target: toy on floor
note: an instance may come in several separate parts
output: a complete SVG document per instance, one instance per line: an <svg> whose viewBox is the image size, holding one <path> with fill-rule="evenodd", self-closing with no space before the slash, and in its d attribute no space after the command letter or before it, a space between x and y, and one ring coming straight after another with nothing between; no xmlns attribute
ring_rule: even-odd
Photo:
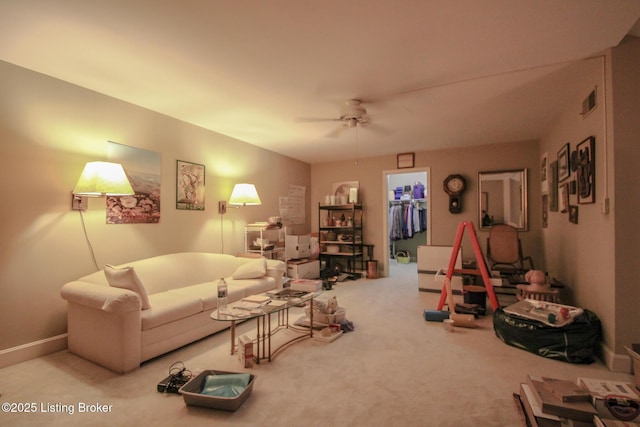
<svg viewBox="0 0 640 427"><path fill-rule="evenodd" d="M354 326L353 322L350 321L346 319L340 322L340 324L341 330L346 333L347 332L355 331L354 330Z"/></svg>
<svg viewBox="0 0 640 427"><path fill-rule="evenodd" d="M547 282L545 273L540 270L529 270L525 275L525 279L529 284L520 284L516 285L517 288L522 290L531 292L548 291L550 290L550 286ZM519 299L521 298L519 293L518 295Z"/></svg>
<svg viewBox="0 0 640 427"><path fill-rule="evenodd" d="M333 314L337 311L338 307L337 296L332 296L334 297L329 298L326 304L325 309L325 313L329 314Z"/></svg>

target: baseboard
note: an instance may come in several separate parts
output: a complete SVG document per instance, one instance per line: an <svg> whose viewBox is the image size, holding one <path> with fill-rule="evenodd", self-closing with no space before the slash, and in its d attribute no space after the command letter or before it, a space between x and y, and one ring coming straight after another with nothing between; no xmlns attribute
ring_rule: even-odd
<svg viewBox="0 0 640 427"><path fill-rule="evenodd" d="M632 374L632 363L630 357L626 354L617 354L611 350L608 346L601 342L600 345L600 358L610 371L614 372L618 372Z"/></svg>
<svg viewBox="0 0 640 427"><path fill-rule="evenodd" d="M12 365L52 353L63 350L67 348L67 333L33 342L10 348L4 350L0 350L0 369Z"/></svg>

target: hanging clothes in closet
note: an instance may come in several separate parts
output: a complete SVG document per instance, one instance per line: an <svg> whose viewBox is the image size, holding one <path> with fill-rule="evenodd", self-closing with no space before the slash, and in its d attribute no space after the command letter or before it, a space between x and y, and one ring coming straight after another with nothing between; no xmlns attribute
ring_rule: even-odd
<svg viewBox="0 0 640 427"><path fill-rule="evenodd" d="M421 233L426 231L426 209L421 203L413 201L409 202L391 202L389 210L390 240L411 239L416 233Z"/></svg>

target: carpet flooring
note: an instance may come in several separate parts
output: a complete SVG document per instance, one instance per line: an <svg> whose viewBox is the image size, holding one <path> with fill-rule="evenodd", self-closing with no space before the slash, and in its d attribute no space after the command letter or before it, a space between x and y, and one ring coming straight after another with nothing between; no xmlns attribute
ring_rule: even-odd
<svg viewBox="0 0 640 427"><path fill-rule="evenodd" d="M142 425L165 426L472 426L517 426L519 422L511 397L529 373L573 380L579 376L632 381L632 375L611 372L599 362L588 365L575 365L543 358L504 344L494 335L491 314L480 318L476 329L455 328L453 332L445 332L442 323L423 321L424 308L436 308L439 294L418 291L416 264L400 265L392 264L390 277L373 280L346 281L324 293L323 297L335 295L356 328L330 344L308 338L286 348L271 361L246 369L241 367L237 357L229 354L229 331L224 331L144 363L140 369L125 375L118 375L65 351L52 354L5 368L0 370L0 403L12 403L19 412L0 411L0 426L127 426ZM180 360L194 374L209 369L254 373L256 379L252 394L236 413L187 406L180 395L157 393L155 384L168 375L169 366ZM255 323L251 321L239 326L239 334L254 334ZM302 314L302 309L294 309L293 318Z"/></svg>

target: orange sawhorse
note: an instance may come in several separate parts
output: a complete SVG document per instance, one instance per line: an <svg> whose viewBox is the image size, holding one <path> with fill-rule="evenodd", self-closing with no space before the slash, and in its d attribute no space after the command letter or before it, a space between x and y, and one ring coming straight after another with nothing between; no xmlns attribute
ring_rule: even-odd
<svg viewBox="0 0 640 427"><path fill-rule="evenodd" d="M473 222L469 221L463 221L459 223L449 264L446 275L446 280L450 280L454 273L476 275L481 275L493 309L495 311L499 308L499 304L493 289L488 271L478 241ZM465 229L469 231L472 245L479 269L475 270L471 269L456 269L454 268ZM447 296L445 284L443 287L438 305L437 310L442 310ZM453 311L454 309L452 300L450 303L449 311Z"/></svg>

